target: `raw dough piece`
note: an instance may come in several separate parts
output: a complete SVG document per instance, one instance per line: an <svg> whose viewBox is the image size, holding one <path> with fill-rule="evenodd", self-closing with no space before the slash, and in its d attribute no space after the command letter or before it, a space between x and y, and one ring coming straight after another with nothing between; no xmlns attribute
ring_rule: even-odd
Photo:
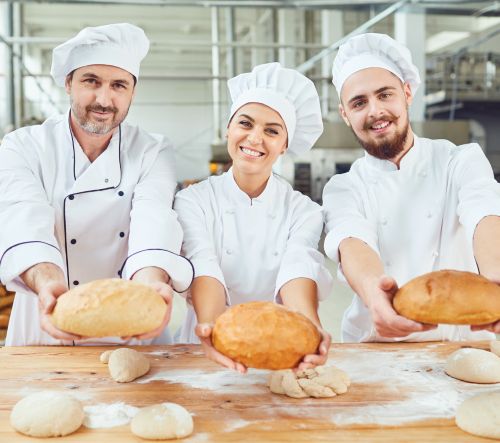
<svg viewBox="0 0 500 443"><path fill-rule="evenodd" d="M141 353L129 348L121 348L112 352L109 357L108 363L108 367L111 377L118 382L128 382L132 381L148 372L150 368L150 360Z"/></svg>
<svg viewBox="0 0 500 443"><path fill-rule="evenodd" d="M456 425L466 432L483 437L489 438L500 439L500 391L496 391L480 394L466 399L458 408L456 414Z"/></svg>
<svg viewBox="0 0 500 443"><path fill-rule="evenodd" d="M295 368L305 355L316 353L321 340L321 335L316 326L304 315L272 302L250 302L233 306L218 317L213 330L212 338L214 346L219 352L248 367L274 370Z"/></svg>
<svg viewBox="0 0 500 443"><path fill-rule="evenodd" d="M445 372L452 377L468 382L477 383L495 383L500 382L500 357L490 352L481 349L469 348L464 348L456 351L449 356L446 361Z"/></svg>
<svg viewBox="0 0 500 443"><path fill-rule="evenodd" d="M112 352L114 352L114 350L106 350L108 351L104 351L100 356L100 362L107 364L109 360L109 358Z"/></svg>
<svg viewBox="0 0 500 443"><path fill-rule="evenodd" d="M174 403L163 403L140 409L131 422L131 430L134 435L147 439L169 439L182 438L190 435L193 431L193 420L190 413L186 409L179 405Z"/></svg>
<svg viewBox="0 0 500 443"><path fill-rule="evenodd" d="M490 342L490 350L495 354L500 357L500 341L496 340Z"/></svg>
<svg viewBox="0 0 500 443"><path fill-rule="evenodd" d="M64 436L72 433L79 429L83 422L84 418L84 413L82 405L78 400L71 396L63 393L48 391L43 391L25 397L18 402L14 407L10 416L10 422L12 427L19 432L34 437L55 437Z"/></svg>
<svg viewBox="0 0 500 443"><path fill-rule="evenodd" d="M152 287L137 282L119 279L101 279L77 286L59 297L51 318L52 323L59 329L85 337L132 336L143 334L156 329L161 325L167 310L167 305L164 300Z"/></svg>
<svg viewBox="0 0 500 443"><path fill-rule="evenodd" d="M332 397L338 394L342 394L346 392L350 384L350 380L346 373L338 368L321 366L311 369L302 370L295 373L290 370L273 372L270 377L269 385L271 392L278 394L283 394L295 398L305 398L310 396L318 398L327 397Z"/></svg>

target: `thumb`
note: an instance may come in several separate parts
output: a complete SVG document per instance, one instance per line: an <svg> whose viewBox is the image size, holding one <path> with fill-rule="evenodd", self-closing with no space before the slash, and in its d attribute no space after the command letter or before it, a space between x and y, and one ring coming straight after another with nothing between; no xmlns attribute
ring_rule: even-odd
<svg viewBox="0 0 500 443"><path fill-rule="evenodd" d="M196 326L195 331L198 336L203 338L210 337L212 333L212 325L208 323L201 323Z"/></svg>
<svg viewBox="0 0 500 443"><path fill-rule="evenodd" d="M382 275L380 278L379 282L379 286L383 291L388 292L396 292L398 288L397 283L393 278L386 275Z"/></svg>

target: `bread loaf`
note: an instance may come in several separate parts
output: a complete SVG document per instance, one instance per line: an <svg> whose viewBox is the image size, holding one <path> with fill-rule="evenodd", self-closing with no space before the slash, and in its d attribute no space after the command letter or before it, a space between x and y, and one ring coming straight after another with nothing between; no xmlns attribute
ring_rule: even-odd
<svg viewBox="0 0 500 443"><path fill-rule="evenodd" d="M394 308L400 315L419 322L433 324L459 324L478 325L491 323L500 320L500 287L482 276L470 272L446 270L442 270L422 275L410 281L399 289L393 300Z"/></svg>
<svg viewBox="0 0 500 443"><path fill-rule="evenodd" d="M296 367L305 354L315 354L321 339L321 335L315 325L303 315L271 302L252 302L231 307L217 319L213 331L212 338L214 346L219 352L248 367L277 370Z"/></svg>
<svg viewBox="0 0 500 443"><path fill-rule="evenodd" d="M59 329L78 335L87 337L129 336L142 334L154 330L160 326L167 310L167 306L163 298L153 289L146 285L131 281L119 279L104 279L94 281L74 288L59 297L52 315L52 323Z"/></svg>

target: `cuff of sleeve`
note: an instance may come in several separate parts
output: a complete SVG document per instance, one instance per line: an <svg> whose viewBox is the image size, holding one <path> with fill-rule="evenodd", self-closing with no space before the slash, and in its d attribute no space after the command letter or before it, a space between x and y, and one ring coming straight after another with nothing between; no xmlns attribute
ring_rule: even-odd
<svg viewBox="0 0 500 443"><path fill-rule="evenodd" d="M205 259L203 260L199 260L194 259L193 264L195 272L195 277L210 277L215 279L219 281L223 286L225 291L226 297L226 302L227 306L231 306L231 300L227 288L224 277L219 265L213 260L209 260Z"/></svg>
<svg viewBox="0 0 500 443"><path fill-rule="evenodd" d="M194 278L194 269L192 263L186 258L167 250L159 249L148 249L131 254L125 261L122 267L121 273L121 277L125 279L129 279L139 270L146 267L157 267L163 269L170 276L172 283L172 288L177 292L181 293L188 290Z"/></svg>
<svg viewBox="0 0 500 443"><path fill-rule="evenodd" d="M349 238L356 238L364 242L371 248L380 256L376 240L372 238L373 236L369 233L362 230L351 230L347 231L339 230L334 231L330 231L327 235L325 239L324 248L326 255L331 259L338 264L340 260L339 257L339 248L340 244L344 239Z"/></svg>
<svg viewBox="0 0 500 443"><path fill-rule="evenodd" d="M296 264L286 266L286 270L280 270L276 282L275 294L274 299L276 303L282 303L281 297L279 296L279 292L282 286L293 279L300 278L307 278L316 282L317 288L318 300L324 300L330 295L333 284L333 278L327 269L321 263L294 263Z"/></svg>
<svg viewBox="0 0 500 443"><path fill-rule="evenodd" d="M0 260L0 280L4 285L8 285L11 281L15 279L22 273L34 265L41 263L51 263L61 268L64 273L65 266L59 249L55 246L48 243L37 241L26 242L11 246L5 250Z"/></svg>
<svg viewBox="0 0 500 443"><path fill-rule="evenodd" d="M487 208L485 208L474 211L474 213L469 216L467 221L464 224L467 234L467 238L469 239L471 246L473 243L473 239L477 226L483 218L490 216L500 216L500 205L496 208L492 208L491 205Z"/></svg>

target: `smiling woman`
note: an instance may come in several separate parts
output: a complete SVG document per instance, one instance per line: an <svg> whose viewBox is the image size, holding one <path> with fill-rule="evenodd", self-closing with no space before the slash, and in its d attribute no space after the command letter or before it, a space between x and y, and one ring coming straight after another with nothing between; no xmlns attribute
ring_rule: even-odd
<svg viewBox="0 0 500 443"><path fill-rule="evenodd" d="M312 82L297 71L282 68L278 63L256 66L251 73L242 74L228 81L228 85L233 102L227 132L227 149L233 161L232 169L222 176L212 177L177 193L175 207L184 231L183 253L193 262L196 277L188 297L189 306L186 320L177 335L178 342L201 342L207 356L221 365L244 372L247 368L214 350L211 338L213 324L228 306L254 301L277 301L302 313L318 327L323 337L317 354L306 355L300 364L303 368L325 363L330 336L322 330L317 312L318 300L329 294L333 280L324 265L324 258L317 248L323 225L322 209L307 197L293 190L290 185L272 172L272 166L284 152L301 153L310 149L323 130L318 94ZM244 324L240 333L245 336Z"/></svg>

